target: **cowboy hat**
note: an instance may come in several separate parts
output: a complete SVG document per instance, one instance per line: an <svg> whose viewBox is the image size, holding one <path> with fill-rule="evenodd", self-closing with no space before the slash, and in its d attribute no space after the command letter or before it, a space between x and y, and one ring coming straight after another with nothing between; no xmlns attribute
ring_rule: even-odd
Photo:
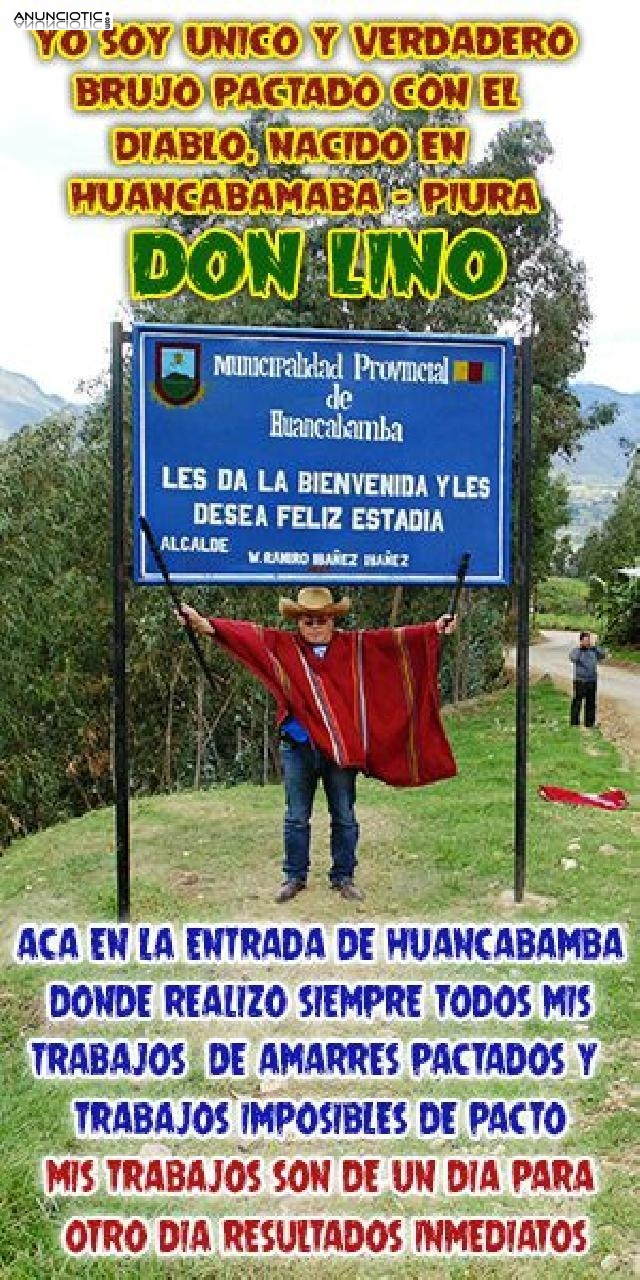
<svg viewBox="0 0 640 1280"><path fill-rule="evenodd" d="M299 590L296 601L286 597L281 597L278 606L281 616L289 618L297 618L306 614L325 614L332 617L343 616L350 611L350 599L345 596L340 601L335 602L330 591L323 587L306 587Z"/></svg>

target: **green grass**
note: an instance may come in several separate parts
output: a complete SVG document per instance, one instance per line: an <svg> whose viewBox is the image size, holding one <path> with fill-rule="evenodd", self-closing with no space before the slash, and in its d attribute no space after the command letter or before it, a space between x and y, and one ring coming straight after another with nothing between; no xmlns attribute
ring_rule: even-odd
<svg viewBox="0 0 640 1280"><path fill-rule="evenodd" d="M589 590L589 584L585 579L562 577L551 577L539 583L537 590L539 607L544 610L555 611L569 609L580 609L586 602Z"/></svg>
<svg viewBox="0 0 640 1280"><path fill-rule="evenodd" d="M527 901L521 908L512 902L514 706L511 690L448 713L448 723L460 776L436 787L398 792L364 779L359 781L360 879L367 901L350 908L327 891L327 827L322 802L318 806L310 889L284 911L271 903L279 879L281 803L280 787L230 789L137 800L132 807L132 915L135 920L214 921L349 921L621 921L632 930L638 919L637 880L639 779L625 770L613 748L599 736L569 729L566 699L544 680L531 692ZM637 1252L637 1177L640 1149L634 1103L637 1098L638 1014L633 1002L635 953L626 966L587 968L403 969L390 971L396 981L417 980L588 980L597 984L597 1010L587 1026L527 1023L524 1038L600 1038L604 1049L594 1079L495 1084L449 1080L312 1084L311 1096L355 1091L406 1096L565 1096L575 1120L560 1150L596 1156L600 1163L600 1194L588 1200L479 1198L398 1199L388 1191L378 1200L338 1203L338 1213L371 1216L481 1213L592 1218L593 1251L579 1262L558 1260L316 1259L163 1262L157 1259L76 1261L61 1254L58 1242L61 1223L72 1216L108 1211L151 1218L168 1210L183 1215L327 1213L322 1200L175 1201L44 1198L38 1182L38 1162L44 1154L140 1153L141 1142L83 1143L74 1139L68 1107L70 1096L102 1093L101 1082L33 1082L24 1046L29 1035L72 1035L71 1026L54 1030L45 1022L42 994L45 982L64 974L75 980L89 975L84 967L15 966L11 961L12 941L20 921L109 921L115 906L112 813L103 810L14 844L0 865L0 913L4 946L0 970L0 1277L4 1280L40 1280L44 1277L219 1277L296 1276L304 1269L323 1277L433 1277L542 1280L601 1277L603 1257L615 1255L620 1275L630 1276ZM298 1155L555 1154L555 1145L545 1141L432 1144L414 1138L386 1143L299 1142ZM547 805L535 793L544 781L595 791L620 785L630 793L633 807L619 814ZM199 1055L204 1040L216 1034L216 1023L188 1027L195 1063L187 1087L112 1083L104 1090L113 1095L227 1094L228 1081L204 1081ZM517 1027L502 1023L438 1024L430 1017L418 1030L418 1038L516 1038ZM333 980L333 969L288 972L270 962L262 972L249 964L224 974L236 980ZM238 1154L237 1139L216 1144L172 1143L160 1144L170 1154ZM415 1038L415 1026L348 1024L351 1035ZM271 1024L252 1038L313 1037L307 1023ZM251 1140L242 1154L272 1158L294 1152L293 1146ZM221 970L191 966L189 980L211 981ZM142 1032L125 1024L106 1033L130 1040ZM160 981L185 970L144 970L146 979ZM239 1080L233 1090L242 1095L256 1091L256 1081ZM227 1022L221 1034L238 1037L249 1029ZM91 1022L75 1034L98 1037L104 1029ZM346 1034L347 1028L324 1023L320 1035ZM303 1092L303 1081L281 1086L285 1094ZM92 980L124 972L92 969ZM361 978L364 970L349 970L342 980ZM172 1026L168 1038L180 1037L184 1029Z"/></svg>
<svg viewBox="0 0 640 1280"><path fill-rule="evenodd" d="M536 631L547 630L590 631L602 636L604 632L604 621L598 618L593 607L588 603L589 585L586 580L570 578L550 578L538 585L534 623ZM608 654L612 659L623 663L640 664L640 647L628 645L624 647L607 645Z"/></svg>
<svg viewBox="0 0 640 1280"><path fill-rule="evenodd" d="M640 646L630 647L621 647L613 646L608 650L610 658L618 662L631 664L635 666L640 665Z"/></svg>
<svg viewBox="0 0 640 1280"><path fill-rule="evenodd" d="M535 623L538 629L581 630L598 630L598 622L595 612L588 604L589 583L584 580L552 577L539 584L537 590Z"/></svg>
<svg viewBox="0 0 640 1280"><path fill-rule="evenodd" d="M577 633L583 630L598 633L598 622L594 615L586 612L578 613L558 613L536 612L535 619L536 630L564 630Z"/></svg>

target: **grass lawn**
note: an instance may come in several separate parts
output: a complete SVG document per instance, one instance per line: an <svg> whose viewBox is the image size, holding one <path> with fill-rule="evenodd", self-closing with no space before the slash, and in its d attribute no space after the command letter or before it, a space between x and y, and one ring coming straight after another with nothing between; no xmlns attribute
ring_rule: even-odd
<svg viewBox="0 0 640 1280"><path fill-rule="evenodd" d="M114 917L113 814L103 810L14 844L0 864L1 959L0 964L0 1278L40 1280L45 1277L244 1277L274 1276L379 1277L529 1280L600 1277L605 1269L629 1278L638 1264L638 1011L633 999L638 956L619 966L424 966L294 969L279 965L183 966L136 971L144 980L237 981L385 981L593 982L598 990L594 1014L587 1023L506 1022L437 1022L430 1012L423 1023L349 1023L352 1038L598 1039L603 1043L598 1069L589 1081L579 1081L573 1059L562 1080L485 1081L443 1078L279 1082L273 1095L434 1097L561 1097L573 1122L560 1144L543 1139L435 1140L412 1138L342 1143L318 1140L278 1143L261 1138L209 1141L82 1141L74 1137L68 1104L73 1096L257 1096L257 1080L204 1081L202 1043L215 1036L313 1039L315 1028L300 1022L257 1024L197 1022L165 1028L166 1039L189 1038L191 1070L188 1082L33 1081L24 1044L30 1036L130 1038L163 1033L136 1024L46 1023L42 993L47 980L131 980L132 970L77 966L15 966L10 957L16 929L24 921L108 921ZM632 933L638 921L637 871L640 783L600 734L569 730L566 698L544 680L532 689L529 779L528 901L516 909L512 899L514 701L511 689L448 713L448 726L459 766L459 777L436 787L398 792L364 779L359 781L360 880L367 901L349 905L327 892L327 821L319 802L314 835L314 865L309 890L284 909L271 902L279 880L281 789L248 787L138 799L132 806L132 916L134 921L213 922L249 921L342 922L620 922ZM262 1157L344 1155L496 1156L563 1154L594 1156L599 1164L599 1194L587 1197L400 1197L389 1189L377 1199L326 1201L316 1198L186 1199L43 1196L38 1169L43 1154L95 1156L122 1154ZM592 1251L580 1260L411 1257L239 1260L73 1260L58 1247L61 1224L73 1215L92 1216L105 1211L127 1217L256 1215L473 1216L591 1217ZM544 781L595 792L612 785L628 790L632 807L621 813L547 805L535 793ZM318 1036L346 1038L347 1029L323 1022Z"/></svg>
<svg viewBox="0 0 640 1280"><path fill-rule="evenodd" d="M609 656L615 661L634 666L640 666L640 646L630 647L621 647L611 646L608 651Z"/></svg>
<svg viewBox="0 0 640 1280"><path fill-rule="evenodd" d="M581 579L552 577L539 584L537 591L535 623L537 629L552 629L578 631L583 630L595 631L602 630L594 610L588 603L589 583Z"/></svg>
<svg viewBox="0 0 640 1280"><path fill-rule="evenodd" d="M538 585L534 624L536 630L566 630L576 632L588 630L602 637L605 625L588 602L589 582L581 579L552 577ZM640 649L639 645L614 646L607 644L607 651L610 658L621 663L640 665Z"/></svg>

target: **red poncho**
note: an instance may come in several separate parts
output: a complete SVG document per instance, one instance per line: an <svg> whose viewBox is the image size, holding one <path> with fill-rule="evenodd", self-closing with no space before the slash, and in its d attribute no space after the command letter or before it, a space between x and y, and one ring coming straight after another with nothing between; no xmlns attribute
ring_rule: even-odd
<svg viewBox="0 0 640 1280"><path fill-rule="evenodd" d="M290 713L303 725L320 751L340 766L353 767L394 786L417 786L453 776L457 769L440 719L438 685L439 638L434 624L353 632L336 630L324 658L317 657L296 633L242 621L211 618L217 641L260 679L276 698L279 723Z"/></svg>

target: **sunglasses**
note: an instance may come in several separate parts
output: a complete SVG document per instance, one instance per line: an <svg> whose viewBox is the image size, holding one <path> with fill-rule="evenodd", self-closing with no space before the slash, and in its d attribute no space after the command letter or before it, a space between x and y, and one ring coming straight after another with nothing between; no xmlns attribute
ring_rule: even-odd
<svg viewBox="0 0 640 1280"><path fill-rule="evenodd" d="M320 626L332 620L330 615L306 615L300 617L299 621L308 626Z"/></svg>

